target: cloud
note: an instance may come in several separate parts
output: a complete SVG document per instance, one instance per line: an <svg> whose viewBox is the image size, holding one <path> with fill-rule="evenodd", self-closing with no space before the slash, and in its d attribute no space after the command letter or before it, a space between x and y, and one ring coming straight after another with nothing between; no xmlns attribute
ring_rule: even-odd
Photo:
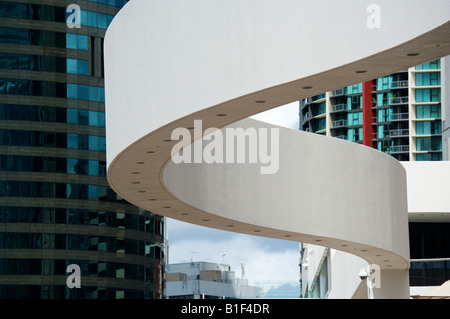
<svg viewBox="0 0 450 319"><path fill-rule="evenodd" d="M269 123L276 125L293 129L299 129L299 102L294 102L289 104L272 109L252 116L250 117L253 119Z"/></svg>
<svg viewBox="0 0 450 319"><path fill-rule="evenodd" d="M169 263L178 263L194 261L203 261L228 264L235 273L236 278L242 278L241 271L241 263L243 263L245 272L244 277L248 280L249 284L263 287L265 292L272 290L271 296L281 295L272 289L283 287L283 291L287 291L286 287L295 287L289 291L289 298L298 297L298 287L299 269L299 258L298 243L286 241L246 235L212 229L180 222L168 219L169 251Z"/></svg>

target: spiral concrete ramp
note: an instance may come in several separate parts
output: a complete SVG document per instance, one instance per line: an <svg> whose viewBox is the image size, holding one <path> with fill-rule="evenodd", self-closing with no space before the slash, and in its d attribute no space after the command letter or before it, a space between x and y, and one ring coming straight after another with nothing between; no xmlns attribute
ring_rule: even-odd
<svg viewBox="0 0 450 319"><path fill-rule="evenodd" d="M249 119L251 115L328 91L394 73L450 54L450 2L446 0L381 0L374 6L371 0L326 0L318 1L296 0L132 0L117 15L107 32L105 40L105 69L108 179L111 186L122 198L153 213L199 225L248 234L316 244L352 253L382 268L381 288L374 291L375 298L409 298L408 281L409 257L406 174L401 164L389 156L370 148L349 142L284 128ZM209 143L222 137L224 146L232 142L225 140L227 129L247 133L256 132L257 147L264 147L263 141L267 141L272 155L271 168L249 141L244 162L212 162L204 156ZM173 162L171 154L180 141L175 132L191 133L183 151L198 155L196 163ZM255 162L249 161L252 151L261 157ZM198 124L203 125L199 135Z"/></svg>

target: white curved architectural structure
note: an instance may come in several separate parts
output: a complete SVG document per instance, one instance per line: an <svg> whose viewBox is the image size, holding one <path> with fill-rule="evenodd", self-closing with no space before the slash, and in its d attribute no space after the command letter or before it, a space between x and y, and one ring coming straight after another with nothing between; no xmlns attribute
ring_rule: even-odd
<svg viewBox="0 0 450 319"><path fill-rule="evenodd" d="M446 0L421 1L417 0L379 1L375 8L366 0L279 1L265 0L252 1L232 0L132 0L117 16L108 30L105 41L105 62L108 176L111 187L121 196L132 203L157 214L200 225L250 234L317 244L352 253L382 268L381 288L374 290L376 298L407 298L409 257L406 182L406 174L402 165L391 157L369 148L352 143L273 126L246 118L257 113L330 90L382 76L450 54L450 2ZM236 163L174 163L171 159L172 148L180 142L174 134L179 127L179 132L191 132L193 137L186 145L184 152L195 151L205 129L218 127L222 131L207 132L217 137L226 136L226 129L240 128L257 131L258 147L268 146L259 142L273 133L280 134L269 150L277 156L274 170L261 173L267 161ZM318 14L325 15L330 24L318 25L314 19ZM202 120L201 134L196 128L196 120ZM305 167L315 167L309 172Z"/></svg>

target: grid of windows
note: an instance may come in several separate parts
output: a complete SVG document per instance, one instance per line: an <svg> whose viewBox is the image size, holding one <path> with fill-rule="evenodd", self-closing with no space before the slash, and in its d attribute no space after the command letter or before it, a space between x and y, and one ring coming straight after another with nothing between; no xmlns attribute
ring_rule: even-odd
<svg viewBox="0 0 450 319"><path fill-rule="evenodd" d="M155 294L147 291L142 291L130 289L103 287L93 286L83 286L78 289L70 289L63 285L31 285L27 286L19 285L0 285L0 298L5 299L70 299L147 299L151 299L155 298Z"/></svg>
<svg viewBox="0 0 450 319"><path fill-rule="evenodd" d="M0 17L9 18L23 19L45 21L63 22L70 21L71 16L75 11L68 10L64 7L33 4L8 2L4 1L0 1ZM113 15L97 12L89 11L81 9L79 12L79 22L81 26L86 26L107 29L114 17Z"/></svg>
<svg viewBox="0 0 450 319"><path fill-rule="evenodd" d="M38 275L44 271L48 274L64 276L66 273L67 266L71 264L76 264L80 266L82 276L93 276L103 278L107 277L134 280L139 280L143 282L154 282L154 273L150 267L141 265L133 265L121 263L109 262L102 262L78 260L66 260L26 259L12 258L10 259L5 259L0 261L0 273L7 273L10 275Z"/></svg>
<svg viewBox="0 0 450 319"><path fill-rule="evenodd" d="M416 124L416 134L419 135L437 135L442 133L441 122L439 121L418 121Z"/></svg>
<svg viewBox="0 0 450 319"><path fill-rule="evenodd" d="M0 249L63 249L92 251L116 253L145 256L154 258L160 252L160 248L156 246L141 240L103 236L71 234L32 233L0 233ZM0 274L2 274L1 269Z"/></svg>
<svg viewBox="0 0 450 319"><path fill-rule="evenodd" d="M420 103L421 102L440 102L441 100L441 90L439 89L417 89L416 88L415 93L416 102Z"/></svg>
<svg viewBox="0 0 450 319"><path fill-rule="evenodd" d="M442 151L442 139L439 135L439 137L430 137L432 138L424 137L420 137L416 138L416 147L418 151Z"/></svg>
<svg viewBox="0 0 450 319"><path fill-rule="evenodd" d="M87 125L97 127L105 127L105 113L99 111L65 108L55 107L40 105L28 105L6 104L0 104L0 120L27 121L58 123L64 123L80 125Z"/></svg>
<svg viewBox="0 0 450 319"><path fill-rule="evenodd" d="M54 97L74 99L96 102L105 102L104 88L96 86L55 82L43 81L37 81L21 79L0 79L0 94L35 96Z"/></svg>
<svg viewBox="0 0 450 319"><path fill-rule="evenodd" d="M415 159L418 161L438 161L442 160L442 145L441 98L441 83L440 60L437 60L417 66L413 74L415 87L414 88L415 102L412 106L416 117L412 123L414 127L415 133L413 140L415 147Z"/></svg>
<svg viewBox="0 0 450 319"><path fill-rule="evenodd" d="M2 206L0 209L0 222L23 223L36 222L34 223L78 225L107 227L111 227L125 229L131 229L141 231L152 234L158 234L163 233L164 224L161 218L152 214L141 215L137 212L127 214L114 211L108 211L89 209L72 209L49 207L26 207Z"/></svg>
<svg viewBox="0 0 450 319"><path fill-rule="evenodd" d="M114 191L112 191L109 187L103 186L83 184L67 183L36 182L26 181L16 181L9 180L5 181L0 181L0 196L7 197L43 198L54 198L96 201L106 201L110 202L119 201L123 202L123 200L119 199Z"/></svg>
<svg viewBox="0 0 450 319"><path fill-rule="evenodd" d="M442 159L442 142L439 142L439 137L442 133L441 112L441 63L439 59L418 66L413 69L401 71L397 73L379 78L372 81L372 91L365 94L371 94L372 102L371 109L372 127L372 145L380 151L387 153L400 161L411 160L423 161L428 160L433 161ZM327 129L327 134L339 138L361 143L363 139L363 118L362 83L329 92L329 96L322 94L302 101L300 105L300 115L301 129L322 134ZM314 117L323 111L322 103L328 105L327 116L328 124ZM320 98L327 98L319 104L314 102ZM409 114L411 105L413 114ZM408 139L412 135L412 142ZM410 83L414 85L410 88Z"/></svg>
<svg viewBox="0 0 450 319"><path fill-rule="evenodd" d="M441 117L441 105L439 104L436 104L432 105L416 105L415 110L416 108L416 118L419 119L425 119L429 118L440 119Z"/></svg>
<svg viewBox="0 0 450 319"><path fill-rule="evenodd" d="M63 58L59 57L32 55L18 54L0 54L0 69L19 70L41 71L52 72L56 72L72 74L89 75L89 60Z"/></svg>
<svg viewBox="0 0 450 319"><path fill-rule="evenodd" d="M2 145L17 146L49 147L52 148L63 148L79 150L101 151L106 152L106 140L105 136L98 136L79 134L72 134L49 132L18 130L0 130L0 141Z"/></svg>
<svg viewBox="0 0 450 319"><path fill-rule="evenodd" d="M33 156L7 155L0 155L0 171L13 172L37 172L70 174L96 176L106 176L106 162L102 161L72 158L45 157Z"/></svg>
<svg viewBox="0 0 450 319"><path fill-rule="evenodd" d="M415 76L416 86L436 86L441 85L441 76L440 72L429 72L425 73L416 73Z"/></svg>
<svg viewBox="0 0 450 319"><path fill-rule="evenodd" d="M0 284L0 298L161 298L164 294L164 218L142 210L126 202L109 187L106 178L106 153L102 47L104 33L119 8L126 4L129 0L87 0L100 5L80 8L79 15L82 29L64 28L71 13L66 11L67 1L56 0L49 4L25 3L25 1L0 1L0 17L9 23L0 27L0 42L6 50L0 53L0 70L4 70L0 83L0 118L1 122L0 133L0 200L6 206L0 206L0 254L0 275L11 278L8 285ZM78 264L81 268L81 277L94 279L78 289L69 289L65 284L68 264ZM31 276L49 276L48 283L43 281L41 286L27 284ZM26 28L29 20L33 29ZM29 227L30 223L40 226Z"/></svg>
<svg viewBox="0 0 450 319"><path fill-rule="evenodd" d="M130 0L88 0L86 1L94 2L102 4L105 4L118 7L122 7Z"/></svg>

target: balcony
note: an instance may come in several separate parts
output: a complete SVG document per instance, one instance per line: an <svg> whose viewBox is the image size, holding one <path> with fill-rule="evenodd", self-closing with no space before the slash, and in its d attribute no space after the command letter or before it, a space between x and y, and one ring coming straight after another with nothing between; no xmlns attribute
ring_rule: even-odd
<svg viewBox="0 0 450 319"><path fill-rule="evenodd" d="M330 111L331 113L345 111L347 106L346 104L335 104L330 107Z"/></svg>
<svg viewBox="0 0 450 319"><path fill-rule="evenodd" d="M391 138L400 137L404 137L409 136L409 129L399 129L397 130L391 130L389 131L389 135Z"/></svg>
<svg viewBox="0 0 450 319"><path fill-rule="evenodd" d="M392 105L404 104L408 104L409 100L408 96L403 96L405 97L394 97L390 99L389 104Z"/></svg>
<svg viewBox="0 0 450 319"><path fill-rule="evenodd" d="M389 116L389 120L392 121L397 121L408 120L409 118L409 113L396 113L394 114L390 114Z"/></svg>
<svg viewBox="0 0 450 319"><path fill-rule="evenodd" d="M379 85L379 89L376 85L373 91L388 91L394 89L406 89L409 87L409 83L408 80L402 80L400 81L394 81L390 83L384 83Z"/></svg>
<svg viewBox="0 0 450 319"><path fill-rule="evenodd" d="M331 128L337 128L347 126L347 120L336 120L331 123Z"/></svg>
<svg viewBox="0 0 450 319"><path fill-rule="evenodd" d="M389 151L390 154L397 153L408 153L409 151L409 145L402 145L398 146L390 146Z"/></svg>
<svg viewBox="0 0 450 319"><path fill-rule="evenodd" d="M347 88L345 87L346 88L336 89L338 90L333 90L331 96L335 97L338 96L347 95Z"/></svg>
<svg viewBox="0 0 450 319"><path fill-rule="evenodd" d="M326 95L324 92L323 94L317 95L312 97L311 100L313 102L323 99L327 96Z"/></svg>
<svg viewBox="0 0 450 319"><path fill-rule="evenodd" d="M408 80L405 80L401 81L395 81L390 84L390 88L408 88L409 84L408 85Z"/></svg>

